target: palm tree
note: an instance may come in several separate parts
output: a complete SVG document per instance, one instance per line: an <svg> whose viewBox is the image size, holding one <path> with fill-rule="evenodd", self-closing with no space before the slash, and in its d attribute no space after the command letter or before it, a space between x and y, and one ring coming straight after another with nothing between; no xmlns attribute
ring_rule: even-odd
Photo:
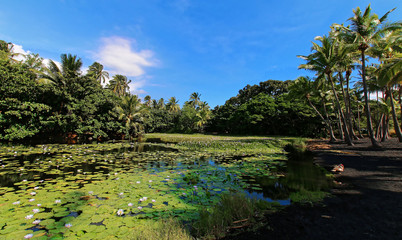
<svg viewBox="0 0 402 240"><path fill-rule="evenodd" d="M131 82L131 80L128 80L127 77L122 75L116 74L110 81L108 86L106 87L109 89L113 91L119 97L127 95L127 94L129 90L129 85Z"/></svg>
<svg viewBox="0 0 402 240"><path fill-rule="evenodd" d="M390 98L390 103L392 111L392 115L394 124L394 129L399 140L399 142L402 142L402 132L400 127L398 121L395 108L393 92L393 86L399 85L399 89L402 82L402 34L402 30L395 30L397 31L387 32L382 39L376 42L374 46L370 49L371 54L375 55L381 62L376 72L378 84L381 86L386 86L386 90L387 94Z"/></svg>
<svg viewBox="0 0 402 240"><path fill-rule="evenodd" d="M150 95L148 95L144 97L145 105L148 107L152 106L151 105L152 100Z"/></svg>
<svg viewBox="0 0 402 240"><path fill-rule="evenodd" d="M180 105L178 103L178 99L177 101L175 97L171 97L166 105L168 109L169 112L173 113L177 113L180 109Z"/></svg>
<svg viewBox="0 0 402 240"><path fill-rule="evenodd" d="M80 75L80 70L82 66L82 62L81 58L78 58L78 60L76 55L66 54L61 54L61 63L63 76L68 77L76 77Z"/></svg>
<svg viewBox="0 0 402 240"><path fill-rule="evenodd" d="M128 94L121 97L121 100L116 108L118 115L119 120L123 120L126 128L126 132L129 136L131 141L131 137L141 135L143 128L142 121L143 123L143 117L147 110L141 102L137 95L132 95Z"/></svg>
<svg viewBox="0 0 402 240"><path fill-rule="evenodd" d="M201 101L200 100L201 94L200 94L197 92L193 92L190 96L190 102L189 100L190 105L194 107L195 108L197 108L199 105Z"/></svg>
<svg viewBox="0 0 402 240"><path fill-rule="evenodd" d="M318 78L321 78L323 74L327 77L327 81L330 83L340 115L340 118L343 124L343 130L345 134L345 140L348 145L353 145L349 132L348 128L338 96L335 85L333 77L333 73L338 62L346 52L346 48L341 51L335 49L337 45L334 43L335 39L328 38L324 35L323 37L316 37L315 40L321 41L321 46L313 42L313 46L312 49L313 53L308 56L297 56L307 61L307 63L299 65L299 69L306 69L311 70L317 72Z"/></svg>
<svg viewBox="0 0 402 240"><path fill-rule="evenodd" d="M358 6L354 11L354 16L348 19L352 24L351 28L347 28L339 24L335 24L335 26L341 28L348 35L353 39L353 43L357 48L360 52L361 56L361 68L362 74L363 90L365 102L365 106L367 121L367 125L371 142L374 147L381 147L374 135L369 104L369 99L366 80L366 55L365 57L366 52L373 44L375 42L380 39L385 31L390 30L396 26L392 24L383 29L381 26L386 21L388 14L392 12L395 8L389 11L379 19L377 14L371 14L371 8L369 4L363 13Z"/></svg>
<svg viewBox="0 0 402 240"><path fill-rule="evenodd" d="M99 81L99 83L105 83L106 79L110 78L109 77L109 73L103 70L104 69L103 65L97 62L95 62L90 66L89 67L88 74L94 76L97 81Z"/></svg>

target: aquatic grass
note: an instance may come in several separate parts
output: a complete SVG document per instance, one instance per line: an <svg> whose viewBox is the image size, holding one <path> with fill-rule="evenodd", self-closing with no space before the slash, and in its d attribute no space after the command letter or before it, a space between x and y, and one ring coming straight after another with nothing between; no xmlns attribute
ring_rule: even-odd
<svg viewBox="0 0 402 240"><path fill-rule="evenodd" d="M200 218L193 224L193 234L198 237L215 239L223 237L227 234L228 230L240 228L249 226L255 223L258 218L262 215L262 212L268 209L274 209L276 205L273 203L268 203L264 201L250 199L243 194L239 193L232 194L222 194L219 202L209 208L203 208L199 210Z"/></svg>

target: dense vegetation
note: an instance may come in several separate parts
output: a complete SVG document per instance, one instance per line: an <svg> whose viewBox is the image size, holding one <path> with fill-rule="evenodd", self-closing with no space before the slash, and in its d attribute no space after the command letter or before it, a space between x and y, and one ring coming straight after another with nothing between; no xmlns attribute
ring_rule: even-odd
<svg viewBox="0 0 402 240"><path fill-rule="evenodd" d="M315 72L315 78L301 77L293 81L282 81L268 80L252 86L248 85L239 91L238 95L227 100L225 104L217 107L211 111L207 102L201 101L201 94L194 92L181 108L176 97L171 97L167 102L163 98L156 100L147 95L143 100L129 92L129 79L125 76L116 74L105 84L108 74L100 63L93 63L86 74L81 73L82 60L70 54L61 54L61 67L51 60L47 65L38 54L30 54L19 62L15 60L12 43L0 42L0 141L12 141L38 139L45 141L70 141L94 139L103 140L139 137L145 132L179 132L183 133L208 132L231 134L289 135L300 136L328 136L334 142L337 137L352 145L354 140L367 133L374 146L379 146L379 141L384 141L394 132L402 143L401 121L402 91L401 87L402 73L401 22L391 23L386 21L390 11L380 18L368 6L364 12L356 8L352 17L348 20L351 25L333 24L328 35L316 37L312 47L312 53L307 56L298 56L306 61L298 67ZM373 100L369 98L369 93L377 93L377 99ZM353 78L359 79L352 85Z"/></svg>

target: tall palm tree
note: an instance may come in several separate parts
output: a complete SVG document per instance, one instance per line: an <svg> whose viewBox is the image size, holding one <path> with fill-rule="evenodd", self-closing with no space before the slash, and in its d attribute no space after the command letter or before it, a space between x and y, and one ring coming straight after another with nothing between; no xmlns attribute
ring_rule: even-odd
<svg viewBox="0 0 402 240"><path fill-rule="evenodd" d="M126 131L130 138L130 140L132 136L137 136L141 134L143 130L143 117L147 110L141 102L137 95L132 95L128 94L121 97L121 100L116 108L118 115L119 120L121 120L125 123Z"/></svg>
<svg viewBox="0 0 402 240"><path fill-rule="evenodd" d="M131 80L128 80L127 77L122 75L116 74L110 81L107 87L109 89L113 91L116 95L121 97L127 95L129 90L129 85L131 82Z"/></svg>
<svg viewBox="0 0 402 240"><path fill-rule="evenodd" d="M369 4L363 13L358 6L354 11L353 9L354 16L348 19L351 23L351 28L347 28L341 25L334 25L344 30L345 34L349 35L353 39L353 43L357 48L360 52L361 56L361 68L362 74L363 90L365 102L365 109L367 120L367 125L371 142L374 147L380 147L380 145L376 139L373 132L373 128L370 109L369 104L369 99L366 80L366 51L372 47L373 43L380 39L385 31L390 30L395 27L393 23L385 28L382 28L383 23L386 21L388 16L395 8L389 11L379 19L377 14L371 14L371 8Z"/></svg>
<svg viewBox="0 0 402 240"><path fill-rule="evenodd" d="M382 39L376 42L374 46L370 49L370 53L378 58L380 62L379 66L376 72L378 84L381 86L386 86L387 93L390 98L390 103L392 111L392 116L394 124L394 129L398 138L401 143L402 141L402 132L397 117L395 108L393 91L393 87L398 85L401 89L402 79L402 30L399 29L391 32L387 32Z"/></svg>
<svg viewBox="0 0 402 240"><path fill-rule="evenodd" d="M97 81L99 81L99 83L105 83L106 79L110 78L109 77L109 73L108 72L103 70L104 68L105 67L101 64L97 62L95 62L90 66L89 67L88 74L94 76Z"/></svg>
<svg viewBox="0 0 402 240"><path fill-rule="evenodd" d="M178 103L178 99L177 101L175 97L171 97L166 105L168 109L169 112L173 113L177 113L180 109L180 105Z"/></svg>
<svg viewBox="0 0 402 240"><path fill-rule="evenodd" d="M330 83L340 115L341 120L343 124L343 131L345 136L345 140L348 145L353 145L345 118L338 96L337 89L336 91L333 75L333 73L338 62L341 57L346 53L346 49L343 50L343 52L335 50L336 44L334 43L335 39L332 39L325 36L321 37L317 37L314 39L320 41L321 46L313 42L313 46L312 49L313 53L307 56L297 56L307 61L307 63L299 65L299 69L304 69L311 70L317 72L318 78L321 78L324 74L326 77L328 82Z"/></svg>

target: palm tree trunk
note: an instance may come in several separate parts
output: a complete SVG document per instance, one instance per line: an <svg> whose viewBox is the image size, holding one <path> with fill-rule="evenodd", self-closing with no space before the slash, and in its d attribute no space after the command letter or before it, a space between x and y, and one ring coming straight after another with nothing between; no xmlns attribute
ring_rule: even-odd
<svg viewBox="0 0 402 240"><path fill-rule="evenodd" d="M326 118L328 123L330 134L330 142L336 142L336 137L335 137L331 122L330 118L329 117L328 112L327 112L324 99L322 99L323 107Z"/></svg>
<svg viewBox="0 0 402 240"><path fill-rule="evenodd" d="M400 142L402 142L402 134L401 129L399 125L398 121L394 104L393 99L394 101L393 96L392 89L390 88L388 88L391 103L392 111L392 115L394 124L394 128L399 141Z"/></svg>
<svg viewBox="0 0 402 240"><path fill-rule="evenodd" d="M370 139L373 147L379 148L381 146L375 138L374 136L372 122L371 118L371 114L369 104L369 99L367 87L365 72L365 50L362 50L361 52L362 72L362 76L363 88L365 103L365 110L367 121L367 126Z"/></svg>
<svg viewBox="0 0 402 240"><path fill-rule="evenodd" d="M353 145L349 132L347 126L343 112L342 108L341 107L337 93L335 88L334 83L332 79L331 73L327 73L328 78L331 84L332 88L334 94L338 109L339 109L340 115L341 120L342 118L343 127L345 138L346 143L349 145Z"/></svg>
<svg viewBox="0 0 402 240"><path fill-rule="evenodd" d="M386 116L385 120L383 122L383 132L381 142L387 141L385 140L388 139L389 125L389 116Z"/></svg>
<svg viewBox="0 0 402 240"><path fill-rule="evenodd" d="M381 115L378 122L375 134L376 138L379 139L382 137L382 129L384 117L386 115L382 114Z"/></svg>
<svg viewBox="0 0 402 240"><path fill-rule="evenodd" d="M349 100L350 100L349 93L349 86L347 86L347 91L345 91L343 82L343 75L340 73L338 73L340 80L342 92L344 100L346 116L346 120L347 126L350 136L351 139L356 139L357 141L358 137L355 134L353 128L353 126L351 118L351 110ZM346 72L346 76L348 79L348 75ZM349 81L347 79L347 85Z"/></svg>
<svg viewBox="0 0 402 240"><path fill-rule="evenodd" d="M325 119L322 115L316 108L312 103L308 97L306 97L310 106L311 106L324 122L330 135L330 142L336 142L336 139L333 133L333 132L330 122Z"/></svg>

